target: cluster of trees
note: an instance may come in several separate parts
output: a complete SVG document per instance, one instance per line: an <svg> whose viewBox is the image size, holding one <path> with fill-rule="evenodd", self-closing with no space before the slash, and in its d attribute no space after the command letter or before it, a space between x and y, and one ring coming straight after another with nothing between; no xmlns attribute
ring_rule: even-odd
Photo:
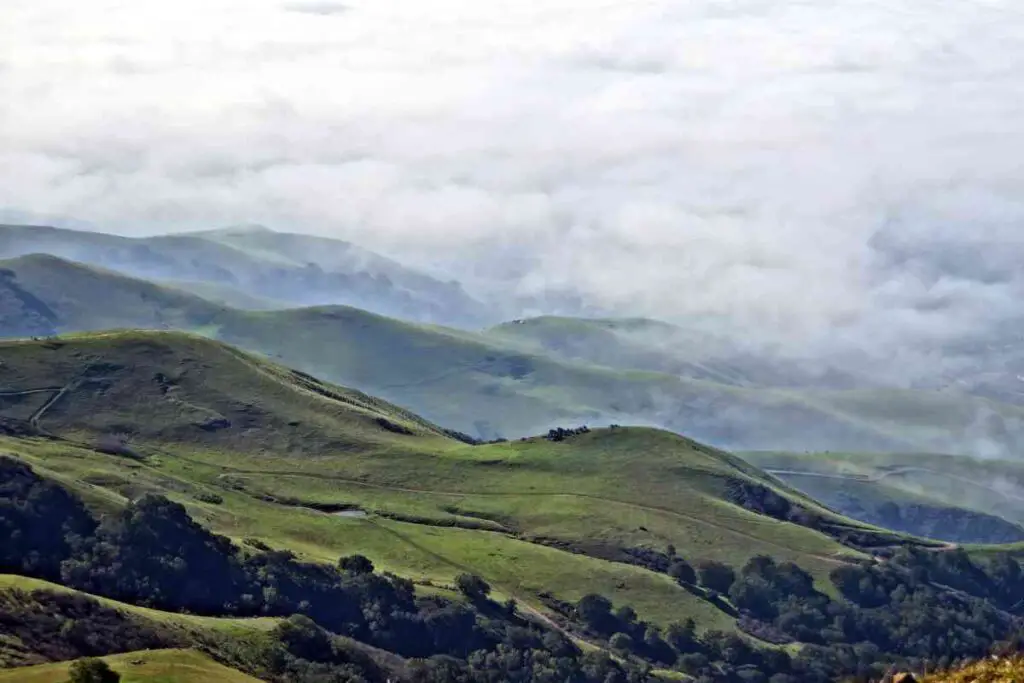
<svg viewBox="0 0 1024 683"><path fill-rule="evenodd" d="M741 681L760 682L785 683L796 670L793 662L785 651L766 648L756 648L737 634L718 631L707 631L699 635L692 619L672 624L663 630L654 625L639 619L635 611L627 606L614 609L610 601L602 596L592 594L583 597L575 607L575 617L589 635L603 638L614 652L625 657L637 657L659 667L675 668L704 681Z"/></svg>
<svg viewBox="0 0 1024 683"><path fill-rule="evenodd" d="M72 545L95 532L97 524L81 502L61 487L39 477L25 464L12 458L0 457L0 538L5 539L0 545L0 572L31 575L53 580L60 579L60 562L70 556Z"/></svg>
<svg viewBox="0 0 1024 683"><path fill-rule="evenodd" d="M805 644L798 655L792 657L782 649L757 648L736 634L713 631L697 634L692 621L673 624L663 631L638 619L630 607L615 608L605 597L590 594L579 601L571 614L588 633L603 638L613 650L666 667L675 667L703 681L830 681L840 677L876 679L890 666L948 665L960 659L980 656L1024 628L1024 573L1016 559L1004 553L978 563L961 549L938 552L909 546L899 550L889 560L838 565L829 577L844 599L836 601L815 588L812 576L793 562L778 562L767 556L753 557L738 571L720 562L700 562L695 570L678 557L671 566L681 582L699 582L714 599L728 598L728 607L739 613L738 627L761 640L781 645L793 642Z"/></svg>
<svg viewBox="0 0 1024 683"><path fill-rule="evenodd" d="M421 662L415 667L418 680L509 681L558 680L578 682L637 679L631 668L607 659L595 664L559 633L517 616L514 604L498 605L489 599L490 587L477 576L460 575L456 585L469 599L468 604L439 597L417 598L411 582L392 575L380 575L365 556L342 557L337 566L299 562L292 553L268 551L243 555L227 538L213 534L191 519L182 506L159 496L146 496L98 524L80 502L61 488L45 482L20 461L0 457L0 528L16 542L2 545L3 570L57 580L84 591L138 605L215 616L299 616L279 635L280 656L259 659L275 663L267 670L279 680L331 682L371 679L365 668L339 657L334 635L346 636ZM83 654L98 655L123 648L104 641L91 648L78 648ZM447 678L453 667L459 671L458 678ZM0 617L0 636L8 632Z"/></svg>
<svg viewBox="0 0 1024 683"><path fill-rule="evenodd" d="M69 683L120 683L122 677L102 660L93 658L86 658L75 662L69 669Z"/></svg>
<svg viewBox="0 0 1024 683"><path fill-rule="evenodd" d="M549 430L545 437L548 441L559 442L571 437L582 434L589 433L590 429L585 425L574 428L564 428L560 427Z"/></svg>

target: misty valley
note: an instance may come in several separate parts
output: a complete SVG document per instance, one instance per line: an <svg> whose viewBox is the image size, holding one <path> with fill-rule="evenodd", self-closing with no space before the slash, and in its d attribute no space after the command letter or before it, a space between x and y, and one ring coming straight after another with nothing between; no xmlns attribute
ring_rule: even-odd
<svg viewBox="0 0 1024 683"><path fill-rule="evenodd" d="M695 0L483 2L476 0L0 0L0 683L1024 683L1024 15L1019 0Z"/></svg>
<svg viewBox="0 0 1024 683"><path fill-rule="evenodd" d="M1024 466L1016 460L1024 404L996 387L984 357L958 367L955 388L885 377L883 366L758 347L711 329L644 318L536 315L346 242L247 227L144 238L26 225L0 226L0 666L0 682L13 681L530 681L874 681L898 671L953 668L982 655L1012 653L1024 622Z"/></svg>

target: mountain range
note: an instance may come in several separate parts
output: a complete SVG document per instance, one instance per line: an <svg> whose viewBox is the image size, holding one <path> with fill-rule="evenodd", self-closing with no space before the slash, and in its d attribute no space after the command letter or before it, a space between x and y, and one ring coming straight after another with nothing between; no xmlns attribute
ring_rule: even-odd
<svg viewBox="0 0 1024 683"><path fill-rule="evenodd" d="M470 329L405 320L338 303L352 290L319 294L338 297L329 305L301 307L267 299L271 285L240 286L276 273L287 281L302 270L297 256L280 256L290 266L271 266L276 244L282 253L321 253L326 273L331 250L320 241L250 229L142 240L21 226L0 228L0 255L37 251L0 261L0 336L22 337L116 328L179 329L225 341L326 379L359 388L405 406L443 425L484 439L511 438L570 423L604 424L627 423L665 427L730 449L932 451L986 454L1015 452L1024 429L1024 407L953 387L918 389L890 387L832 366L757 355L724 338L650 319L533 318ZM433 300L435 281L418 275L427 286L414 296ZM106 265L68 260L70 255ZM350 246L339 242L338 253L348 253Z"/></svg>
<svg viewBox="0 0 1024 683"><path fill-rule="evenodd" d="M23 225L0 225L0 258L12 258L35 253L43 253L152 280L170 282L182 289L195 289L205 295L245 307L265 308L345 303L415 320L473 324L485 318L485 308L463 291L458 283L444 282L382 256L343 241L280 233L256 226L142 238L130 238L102 233Z"/></svg>

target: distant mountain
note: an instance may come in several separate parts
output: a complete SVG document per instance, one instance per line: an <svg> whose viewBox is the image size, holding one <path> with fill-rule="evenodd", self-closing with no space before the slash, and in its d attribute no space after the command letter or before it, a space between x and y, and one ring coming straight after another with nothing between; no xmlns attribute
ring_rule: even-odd
<svg viewBox="0 0 1024 683"><path fill-rule="evenodd" d="M503 323L487 330L486 336L518 345L527 350L549 354L565 360L580 361L611 368L639 370L669 374L738 386L787 387L835 389L864 388L876 386L863 378L819 362L789 360L754 352L725 337L648 318L616 318L594 319L552 316L543 316Z"/></svg>
<svg viewBox="0 0 1024 683"><path fill-rule="evenodd" d="M851 517L890 528L949 541L1001 543L1024 541L1024 464L1017 461L930 453L855 453L830 451L801 453L769 452L745 453L744 458L772 472L786 482Z"/></svg>
<svg viewBox="0 0 1024 683"><path fill-rule="evenodd" d="M224 312L225 308L189 293L128 276L43 254L34 254L0 262L0 335L7 337L51 335L74 330L93 330L128 327L156 329L183 329L202 330Z"/></svg>
<svg viewBox="0 0 1024 683"><path fill-rule="evenodd" d="M608 325L650 330L660 322L558 320L555 328L582 329L595 346L588 362L578 353L555 349L497 330L480 333L406 322L350 307L333 306L263 311L243 311L175 288L48 256L32 255L0 263L0 336L19 337L115 328L180 329L194 332L259 352L298 369L379 395L437 422L481 438L514 437L569 424L643 424L663 427L723 446L742 448L882 450L953 449L973 452L976 447L1013 451L1024 437L1024 409L956 392L919 392L872 388L857 390L774 385L768 369L734 363L726 356L702 360L696 347L685 350L687 362L670 372L635 369L647 352L613 335L605 352L597 342L609 334ZM536 326L532 320L511 327L528 331ZM667 348L657 362L674 362ZM611 366L618 355L621 348L621 367ZM640 353L634 364L628 353Z"/></svg>
<svg viewBox="0 0 1024 683"><path fill-rule="evenodd" d="M257 307L344 304L419 321L471 326L486 320L485 308L454 282L444 282L346 242L273 232L259 226L144 238L130 238L100 233L22 225L0 225L0 258L13 258L35 253L45 253L147 279L181 283L186 287L217 287L226 299L238 304L254 298L265 303Z"/></svg>

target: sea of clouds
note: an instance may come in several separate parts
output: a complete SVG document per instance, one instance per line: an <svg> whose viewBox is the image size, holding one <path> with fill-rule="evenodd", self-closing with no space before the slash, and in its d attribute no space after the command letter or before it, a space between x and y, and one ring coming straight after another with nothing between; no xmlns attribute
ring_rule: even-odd
<svg viewBox="0 0 1024 683"><path fill-rule="evenodd" d="M145 234L247 223L347 239L459 280L480 293L570 292L600 310L681 320L715 320L750 337L787 344L870 347L883 356L911 344L933 344L1019 318L1024 245L1024 6L1013 0L626 0L548 0L536 3L488 3L477 0L354 0L348 1L180 0L176 2L5 0L0 16L0 207L75 218L122 234Z"/></svg>

